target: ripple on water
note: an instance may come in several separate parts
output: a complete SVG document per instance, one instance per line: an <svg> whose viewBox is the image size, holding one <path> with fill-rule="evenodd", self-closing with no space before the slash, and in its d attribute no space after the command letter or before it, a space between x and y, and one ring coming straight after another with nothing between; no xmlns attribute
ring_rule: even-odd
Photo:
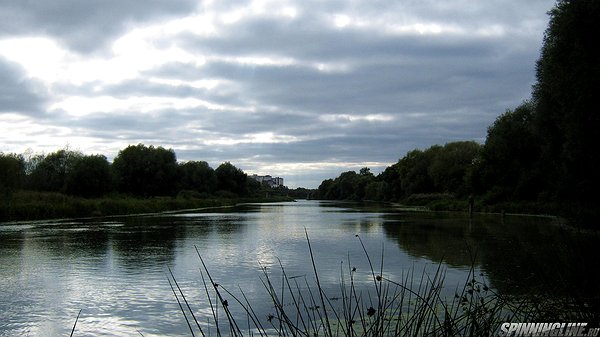
<svg viewBox="0 0 600 337"><path fill-rule="evenodd" d="M194 248L199 249L215 281L238 295L240 286L261 318L274 311L263 284L262 266L267 267L273 282L281 282L280 260L289 278L294 276L304 290L304 281L315 283L307 245L305 227L309 234L320 278L328 295L335 296L339 291L340 267L357 267L354 282L370 286L373 282L368 263L355 234L359 234L377 267L385 246L385 276L399 281L413 272L418 280L424 268L436 272L439 254L450 254L455 264L445 269L446 283L453 290L468 274L470 265L463 266L462 261L470 261L464 250L451 248L463 247L465 242L478 245L481 270L489 280L507 281L504 272L514 272L514 260L530 269L541 272L543 252L552 257L556 250L548 233L546 241L538 238L547 231L530 230L537 234L532 240L520 233L528 227L521 223L496 225L483 218L471 224L464 219L413 216L407 220L405 213L392 217L383 213L349 212L344 208L323 208L317 201L273 207L255 208L246 213L243 209L229 209L220 213L215 212L111 219L88 219L81 221L0 224L0 336L27 336L68 335L80 309L82 310L75 336L137 336L139 331L145 336L186 336L190 334L168 282L167 265L171 268L196 315L203 324L212 317L199 270L202 266ZM232 310L245 320L245 313L229 298ZM551 258L550 263L566 268L561 259ZM579 248L581 241L578 237L577 244L567 247ZM535 252L521 248L535 246ZM565 261L574 261L565 254ZM562 241L570 237L561 234ZM595 267L598 259L590 261ZM579 253L579 259L588 257Z"/></svg>

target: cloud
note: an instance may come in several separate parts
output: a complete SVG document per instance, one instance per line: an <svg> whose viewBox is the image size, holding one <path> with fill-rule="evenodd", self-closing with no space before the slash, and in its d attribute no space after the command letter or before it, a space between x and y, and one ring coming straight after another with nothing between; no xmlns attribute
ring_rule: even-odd
<svg viewBox="0 0 600 337"><path fill-rule="evenodd" d="M111 44L114 37L120 35L132 26L155 20L164 20L179 15L185 15L196 8L196 1L190 0L172 0L168 1L152 0L141 1L129 0L82 1L74 0L59 0L35 2L3 0L0 4L0 19L3 35L18 36L26 36L37 35L54 37L69 48L81 53L100 52L107 46Z"/></svg>
<svg viewBox="0 0 600 337"><path fill-rule="evenodd" d="M371 1L203 1L108 1L100 3L62 0L44 3L34 8L25 2L0 1L1 32L0 45L4 103L2 109L17 114L1 118L0 124L36 131L0 137L5 147L17 151L25 144L46 149L66 143L113 157L121 147L140 142L174 148L181 160L205 160L214 165L227 160L257 174L287 175L299 185L316 187L316 181L335 176L348 169L370 165L381 170L411 150L457 140L484 140L487 126L506 109L514 107L529 96L535 68L551 2L546 0L527 1L503 0L488 4L460 0L407 2Z"/></svg>
<svg viewBox="0 0 600 337"><path fill-rule="evenodd" d="M10 113L30 115L40 115L44 113L46 100L46 94L44 91L44 87L35 81L31 81L26 78L23 69L17 65L6 61L0 57L0 114L6 113Z"/></svg>

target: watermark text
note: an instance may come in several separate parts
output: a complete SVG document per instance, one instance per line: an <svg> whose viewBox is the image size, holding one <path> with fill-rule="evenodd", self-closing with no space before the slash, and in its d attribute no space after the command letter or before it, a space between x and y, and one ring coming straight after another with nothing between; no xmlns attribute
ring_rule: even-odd
<svg viewBox="0 0 600 337"><path fill-rule="evenodd" d="M506 322L501 324L500 328L497 335L502 337L537 336L580 336L584 337L593 336L595 337L600 336L600 327L589 327L587 323L512 323Z"/></svg>

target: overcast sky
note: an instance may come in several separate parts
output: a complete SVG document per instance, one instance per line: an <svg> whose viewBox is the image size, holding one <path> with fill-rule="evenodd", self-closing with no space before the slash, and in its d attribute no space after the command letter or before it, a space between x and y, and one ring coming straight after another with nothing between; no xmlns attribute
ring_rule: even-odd
<svg viewBox="0 0 600 337"><path fill-rule="evenodd" d="M101 153L111 160L127 145L141 143L175 149L179 161L205 160L215 168L226 160L247 172L284 177L287 186L316 188L324 180L368 165L375 174L405 155L409 150L460 140L484 141L488 127L498 115L529 98L544 32L554 0L496 0L492 1L438 0L318 0L264 1L120 0L86 1L77 0L27 1L0 0L0 151L22 153L28 149L48 153L67 146L88 154Z"/></svg>

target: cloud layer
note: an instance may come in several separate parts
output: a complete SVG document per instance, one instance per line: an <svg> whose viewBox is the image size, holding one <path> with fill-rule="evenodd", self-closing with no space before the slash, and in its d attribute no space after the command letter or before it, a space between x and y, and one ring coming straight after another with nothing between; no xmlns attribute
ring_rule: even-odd
<svg viewBox="0 0 600 337"><path fill-rule="evenodd" d="M547 19L546 13L554 4L549 0L481 2L463 1L204 1L124 1L83 2L75 0L61 0L32 5L28 2L0 1L0 126L5 130L0 137L0 151L22 152L28 147L38 151L52 151L67 144L89 153L102 153L114 158L120 148L140 142L174 148L180 160L206 160L214 166L228 160L248 172L283 176L289 186L317 187L321 180L338 175L342 171L370 165L375 172L394 162L409 150L457 140L484 140L487 126L500 114L528 97Z"/></svg>

